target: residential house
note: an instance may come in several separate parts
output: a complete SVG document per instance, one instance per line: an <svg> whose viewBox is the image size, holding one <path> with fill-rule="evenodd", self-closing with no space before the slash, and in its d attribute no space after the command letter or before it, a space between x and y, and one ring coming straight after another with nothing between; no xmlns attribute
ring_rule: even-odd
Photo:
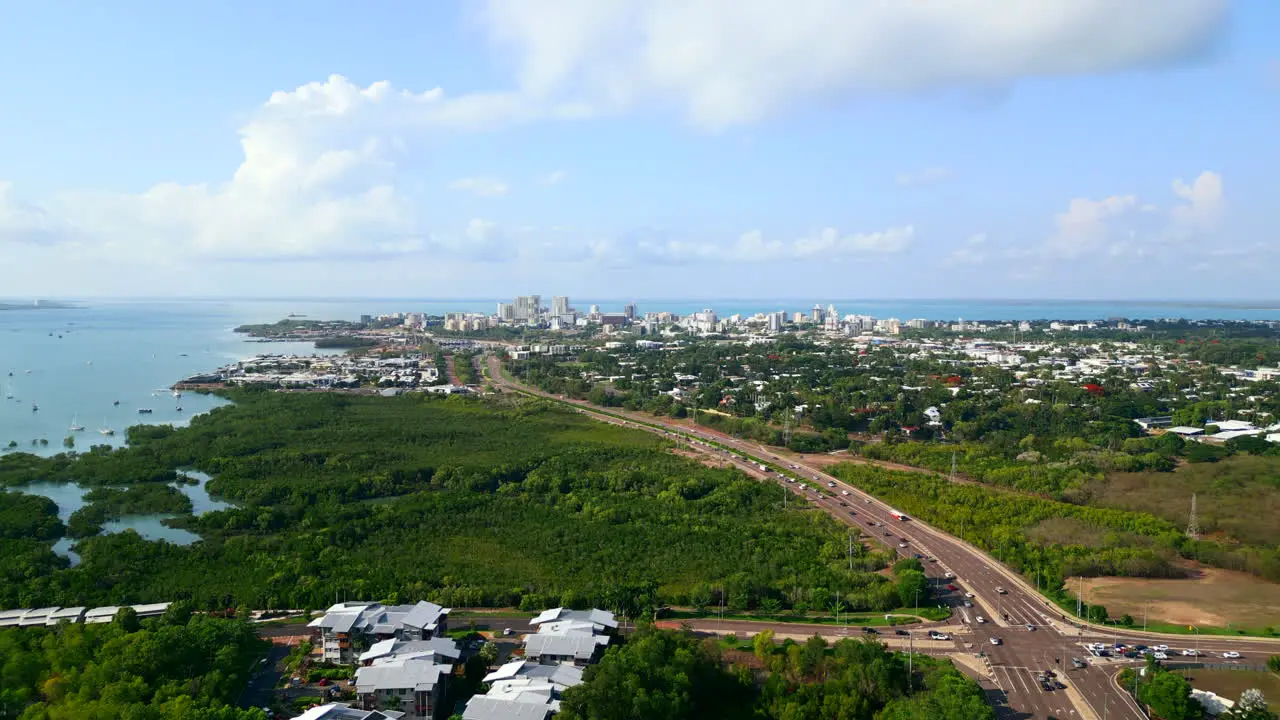
<svg viewBox="0 0 1280 720"><path fill-rule="evenodd" d="M487 694L473 697L468 703L463 714L464 720L544 720L559 711L562 694L567 688L583 683L583 670L570 664L542 665L515 659L483 678L490 688Z"/></svg>
<svg viewBox="0 0 1280 720"><path fill-rule="evenodd" d="M436 662L438 656L434 651L387 655L371 661L369 665L358 668L355 675L356 691L360 707L366 710L388 709L403 712L404 720L427 720L433 717L444 698L447 684L453 670L453 665Z"/></svg>
<svg viewBox="0 0 1280 720"><path fill-rule="evenodd" d="M324 661L347 664L355 662L361 652L374 642L394 638L404 640L427 640L446 632L449 609L429 602L421 601L414 605L384 606L378 603L358 602L340 603L330 607L323 616L312 621L308 626L317 635Z"/></svg>
<svg viewBox="0 0 1280 720"><path fill-rule="evenodd" d="M527 659L542 664L555 664L565 662L583 666L596 661L617 631L618 625L612 613L596 609L580 611L561 608L556 608L542 612L529 623L538 629L535 633L527 635L525 653Z"/></svg>
<svg viewBox="0 0 1280 720"><path fill-rule="evenodd" d="M403 717L403 713L391 711L364 710L351 707L349 704L337 703L332 703L310 707L301 715L295 717L294 720L398 720Z"/></svg>

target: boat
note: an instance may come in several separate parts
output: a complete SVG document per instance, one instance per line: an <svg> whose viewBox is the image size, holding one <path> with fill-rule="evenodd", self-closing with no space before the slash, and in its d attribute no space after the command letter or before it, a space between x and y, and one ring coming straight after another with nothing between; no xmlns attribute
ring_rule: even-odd
<svg viewBox="0 0 1280 720"><path fill-rule="evenodd" d="M34 412L38 412L39 408L37 404L33 402L32 405L32 411Z"/></svg>
<svg viewBox="0 0 1280 720"><path fill-rule="evenodd" d="M115 431L107 425L105 417L104 422L98 431L101 435L108 436L114 435Z"/></svg>
<svg viewBox="0 0 1280 720"><path fill-rule="evenodd" d="M150 408L140 408L136 411L140 414L150 414L154 411Z"/></svg>
<svg viewBox="0 0 1280 720"><path fill-rule="evenodd" d="M175 398L179 398L183 397L181 392L177 390L173 390L171 395Z"/></svg>
<svg viewBox="0 0 1280 720"><path fill-rule="evenodd" d="M85 427L79 424L77 418L73 415L73 421L69 428L70 432L80 432L85 430Z"/></svg>
<svg viewBox="0 0 1280 720"><path fill-rule="evenodd" d="M179 405L179 406L176 407L176 411L178 412L182 412L183 411L183 407Z"/></svg>
<svg viewBox="0 0 1280 720"><path fill-rule="evenodd" d="M120 401L116 400L113 404L114 406L118 406L120 405Z"/></svg>

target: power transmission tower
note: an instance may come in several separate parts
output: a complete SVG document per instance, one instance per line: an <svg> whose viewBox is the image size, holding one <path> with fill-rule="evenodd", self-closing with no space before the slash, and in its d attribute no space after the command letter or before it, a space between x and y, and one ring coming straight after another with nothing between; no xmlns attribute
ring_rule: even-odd
<svg viewBox="0 0 1280 720"><path fill-rule="evenodd" d="M1197 505L1196 494L1193 493L1191 500L1191 506L1189 523L1186 532L1187 536L1194 540L1198 540L1200 536L1200 529L1197 516Z"/></svg>

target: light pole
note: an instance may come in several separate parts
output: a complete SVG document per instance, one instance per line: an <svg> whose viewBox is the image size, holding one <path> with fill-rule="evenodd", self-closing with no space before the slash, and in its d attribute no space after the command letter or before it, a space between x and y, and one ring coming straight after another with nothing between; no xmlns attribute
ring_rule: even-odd
<svg viewBox="0 0 1280 720"><path fill-rule="evenodd" d="M1149 603L1144 604L1143 632L1147 631L1147 622Z"/></svg>

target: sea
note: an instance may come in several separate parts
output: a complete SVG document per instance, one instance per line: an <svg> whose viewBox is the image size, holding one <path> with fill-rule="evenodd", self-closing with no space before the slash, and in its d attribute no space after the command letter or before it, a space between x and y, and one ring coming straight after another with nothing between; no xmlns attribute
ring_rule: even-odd
<svg viewBox="0 0 1280 720"><path fill-rule="evenodd" d="M20 451L46 455L103 444L118 447L126 442L125 428L138 423L184 424L226 401L189 392L175 397L168 388L183 378L262 353L285 354L326 354L307 343L257 343L233 330L245 323L269 323L291 316L313 319L357 321L361 316L415 311L439 316L447 312L493 312L499 299L384 298L354 299L182 300L0 299L0 452ZM834 305L841 314L938 320L1074 320L1183 318L1187 319L1280 320L1280 301L1259 303L1079 301L785 299L599 300L574 298L571 305L583 311L596 304L604 312L618 312L630 301L641 311L668 311L683 315L710 308L722 317L780 310L790 312ZM134 529L145 537L187 544L198 538L190 533L162 525L163 516L136 516L114 523L107 530ZM26 490L54 498L64 519L80 505L84 487L40 484ZM206 493L203 477L198 484L178 486L193 499L197 514L223 507ZM76 560L66 540L57 549Z"/></svg>

